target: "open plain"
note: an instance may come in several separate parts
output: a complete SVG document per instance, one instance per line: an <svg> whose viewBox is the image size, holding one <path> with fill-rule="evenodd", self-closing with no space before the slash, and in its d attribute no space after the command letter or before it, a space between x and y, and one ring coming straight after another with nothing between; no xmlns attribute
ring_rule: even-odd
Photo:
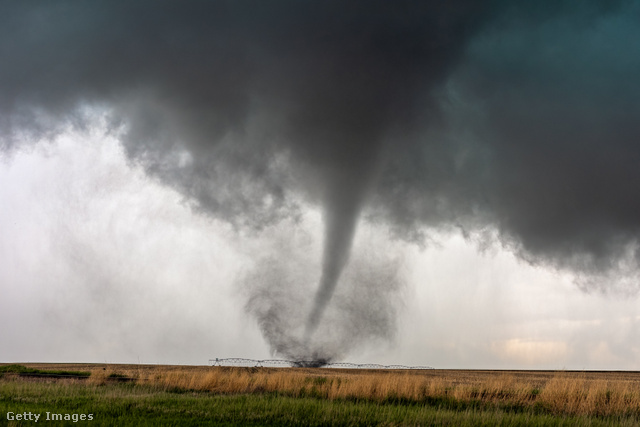
<svg viewBox="0 0 640 427"><path fill-rule="evenodd" d="M321 368L270 368L151 365L26 363L21 365L0 365L0 406L4 422L14 422L6 418L8 413L91 413L95 425L128 425L162 422L178 425L220 424L283 425L422 425L426 424L499 425L637 425L640 419L640 373L616 371L503 371L477 370L377 370ZM91 375L76 375L83 372Z"/></svg>

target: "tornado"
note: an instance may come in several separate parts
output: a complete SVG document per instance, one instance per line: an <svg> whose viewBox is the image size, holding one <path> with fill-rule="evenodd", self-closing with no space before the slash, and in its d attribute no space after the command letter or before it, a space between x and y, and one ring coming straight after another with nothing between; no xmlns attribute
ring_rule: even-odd
<svg viewBox="0 0 640 427"><path fill-rule="evenodd" d="M366 198L367 190L373 179L375 160L375 149L369 149L352 160L356 162L352 168L343 170L342 173L337 173L330 178L324 205L324 244L321 275L310 314L307 320L305 332L305 341L310 341L321 320L324 311L331 299L343 271L349 260L353 239L356 232L361 209Z"/></svg>
<svg viewBox="0 0 640 427"><path fill-rule="evenodd" d="M344 268L348 262L353 238L357 227L359 208L353 201L344 206L336 207L330 206L325 209L324 217L325 225L325 237L321 276L313 303L312 310L307 321L305 333L305 341L310 341L313 333L317 328L326 307L330 301Z"/></svg>

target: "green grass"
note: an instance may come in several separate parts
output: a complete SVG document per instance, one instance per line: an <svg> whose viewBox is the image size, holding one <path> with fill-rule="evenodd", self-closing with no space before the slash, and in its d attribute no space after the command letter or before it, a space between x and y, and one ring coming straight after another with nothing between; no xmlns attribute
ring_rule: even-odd
<svg viewBox="0 0 640 427"><path fill-rule="evenodd" d="M382 425L424 425L479 426L558 425L567 426L636 425L637 420L629 418L562 417L531 411L512 411L503 408L474 406L451 408L445 401L428 404L408 404L400 402L376 403L368 401L328 400L311 397L288 397L275 394L223 395L200 392L169 392L151 387L119 383L96 385L82 383L36 382L13 379L0 379L0 425L27 425L33 422L18 424L7 419L8 412L19 413L28 412L41 414L40 423L46 416L46 412L68 414L93 414L92 425L143 426L188 426L211 425L282 426L306 425L313 426L340 425L359 426ZM78 425L84 422L65 421L44 423L46 425Z"/></svg>
<svg viewBox="0 0 640 427"><path fill-rule="evenodd" d="M68 376L69 377L84 377L88 378L90 376L90 372L82 371L49 370L43 370L25 367L26 366L15 364L7 365L0 366L0 379L5 374L17 374L21 376L60 377Z"/></svg>

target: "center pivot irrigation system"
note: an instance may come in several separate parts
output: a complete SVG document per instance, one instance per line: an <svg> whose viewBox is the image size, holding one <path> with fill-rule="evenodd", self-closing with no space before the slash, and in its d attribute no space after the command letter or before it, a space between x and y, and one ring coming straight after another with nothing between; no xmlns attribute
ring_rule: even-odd
<svg viewBox="0 0 640 427"><path fill-rule="evenodd" d="M345 362L334 363L323 360L297 360L271 359L261 360L241 358L217 358L213 359L209 359L209 366L216 366L245 367L305 367L351 369L387 369L410 370L426 370L435 368L425 366L386 365L376 364L360 364Z"/></svg>

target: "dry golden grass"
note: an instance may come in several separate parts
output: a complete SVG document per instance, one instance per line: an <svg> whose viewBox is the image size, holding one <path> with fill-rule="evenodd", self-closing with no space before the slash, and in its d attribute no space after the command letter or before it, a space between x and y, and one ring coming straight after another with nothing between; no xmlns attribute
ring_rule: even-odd
<svg viewBox="0 0 640 427"><path fill-rule="evenodd" d="M387 400L400 400L420 402L437 399L449 399L467 402L478 401L490 404L512 405L522 407L541 407L555 414L586 415L640 415L640 372L571 372L527 371L464 371L448 370L406 371L322 369L300 368L246 368L193 366L189 367L140 365L93 365L89 382L100 384L122 377L132 378L137 384L154 386L169 390L188 390L230 394L276 392L291 396L313 396L329 399L363 399L381 402ZM92 367L85 365L55 365L29 364L38 368L86 370Z"/></svg>

